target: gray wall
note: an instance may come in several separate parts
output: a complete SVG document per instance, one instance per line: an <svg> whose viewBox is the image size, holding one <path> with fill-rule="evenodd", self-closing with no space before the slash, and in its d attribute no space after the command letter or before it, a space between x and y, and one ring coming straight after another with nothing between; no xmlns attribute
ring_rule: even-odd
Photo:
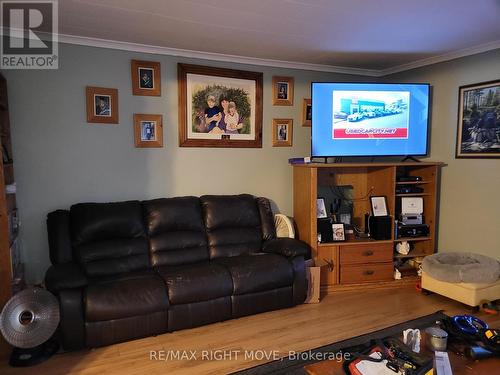
<svg viewBox="0 0 500 375"><path fill-rule="evenodd" d="M442 170L438 251L469 251L476 252L500 259L500 159L455 159L458 103L458 86L500 79L500 49L489 52L409 71L384 78L391 81L429 82L433 87L431 149L430 156L432 160L442 161L447 164Z"/></svg>
<svg viewBox="0 0 500 375"><path fill-rule="evenodd" d="M61 44L60 49L60 68L56 71L4 71L8 84L16 178L18 186L18 205L22 222L21 237L28 281L40 281L49 265L45 218L49 211L85 201L111 201L187 195L248 193L271 198L281 212L292 214L292 169L287 163L288 158L309 155L310 129L301 126L302 98L310 96L310 82L316 80L367 80L363 78L344 75L213 62ZM180 148L178 144L177 95L177 61L264 72L263 119L263 149ZM86 124L85 89L87 85L117 88L119 92L119 125ZM132 96L130 69L130 59L142 59L162 62L162 97ZM133 124L132 119L133 113L163 114L164 123L164 147L160 149L134 149ZM271 106L271 82L273 74L295 76L295 98L293 107ZM293 147L272 148L271 126L272 118L294 118Z"/></svg>

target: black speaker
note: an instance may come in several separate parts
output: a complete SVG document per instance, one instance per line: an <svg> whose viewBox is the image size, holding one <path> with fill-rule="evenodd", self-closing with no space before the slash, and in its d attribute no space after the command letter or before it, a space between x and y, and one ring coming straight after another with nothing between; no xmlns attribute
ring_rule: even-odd
<svg viewBox="0 0 500 375"><path fill-rule="evenodd" d="M377 240L390 240L392 236L392 218L389 216L368 216L366 226L368 229L371 238Z"/></svg>
<svg viewBox="0 0 500 375"><path fill-rule="evenodd" d="M318 242L325 243L333 242L333 231L332 226L333 220L330 218L318 218L317 221L317 229L318 237L321 236L321 237Z"/></svg>

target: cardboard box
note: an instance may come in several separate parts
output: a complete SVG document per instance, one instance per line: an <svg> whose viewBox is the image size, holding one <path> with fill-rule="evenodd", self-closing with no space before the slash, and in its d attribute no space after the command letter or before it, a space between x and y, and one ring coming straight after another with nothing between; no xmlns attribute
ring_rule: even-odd
<svg viewBox="0 0 500 375"><path fill-rule="evenodd" d="M306 299L304 303L320 303L320 271L321 267L317 266L306 266L306 275L308 286L307 295Z"/></svg>

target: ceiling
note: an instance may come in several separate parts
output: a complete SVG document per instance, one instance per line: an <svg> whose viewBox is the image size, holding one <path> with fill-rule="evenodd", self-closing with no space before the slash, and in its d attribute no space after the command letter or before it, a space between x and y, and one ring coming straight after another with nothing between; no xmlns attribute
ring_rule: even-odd
<svg viewBox="0 0 500 375"><path fill-rule="evenodd" d="M377 0L140 0L59 0L59 28L62 41L76 41L83 44L100 43L94 38L120 42L115 45L131 49L140 45L154 46L158 52L175 49L178 54L196 55L194 51L201 52L200 56L227 57L265 61L268 65L295 64L299 67L311 65L320 70L334 70L338 66L354 72L359 69L373 74L396 71L493 49L500 48L500 0ZM68 36L87 37L73 39Z"/></svg>

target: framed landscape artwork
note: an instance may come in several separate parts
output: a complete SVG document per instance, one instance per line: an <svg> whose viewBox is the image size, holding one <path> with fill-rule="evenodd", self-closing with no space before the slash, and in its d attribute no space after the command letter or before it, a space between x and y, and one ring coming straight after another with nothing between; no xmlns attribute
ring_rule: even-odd
<svg viewBox="0 0 500 375"><path fill-rule="evenodd" d="M132 60L131 63L131 73L132 81L133 95L146 96L161 96L161 71L159 62Z"/></svg>
<svg viewBox="0 0 500 375"><path fill-rule="evenodd" d="M87 86L86 89L86 102L87 122L92 123L99 123L118 124L118 89Z"/></svg>
<svg viewBox="0 0 500 375"><path fill-rule="evenodd" d="M262 147L262 73L184 64L178 64L179 108L179 146L184 147L251 147L258 148Z"/></svg>
<svg viewBox="0 0 500 375"><path fill-rule="evenodd" d="M500 80L468 85L459 87L459 102L456 153L456 158L500 158Z"/></svg>
<svg viewBox="0 0 500 375"><path fill-rule="evenodd" d="M134 114L134 131L135 147L140 148L159 148L163 147L163 132L162 115L148 114Z"/></svg>

